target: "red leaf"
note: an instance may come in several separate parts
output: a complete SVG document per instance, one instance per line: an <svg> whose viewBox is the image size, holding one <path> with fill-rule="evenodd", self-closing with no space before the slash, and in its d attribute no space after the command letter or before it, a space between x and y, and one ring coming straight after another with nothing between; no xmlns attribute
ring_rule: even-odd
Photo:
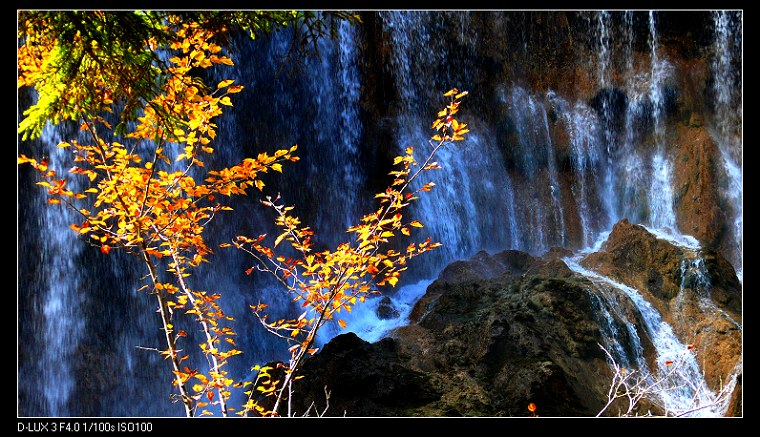
<svg viewBox="0 0 760 437"><path fill-rule="evenodd" d="M110 254L109 253L111 249L109 245L102 245L100 249L102 253L106 254Z"/></svg>

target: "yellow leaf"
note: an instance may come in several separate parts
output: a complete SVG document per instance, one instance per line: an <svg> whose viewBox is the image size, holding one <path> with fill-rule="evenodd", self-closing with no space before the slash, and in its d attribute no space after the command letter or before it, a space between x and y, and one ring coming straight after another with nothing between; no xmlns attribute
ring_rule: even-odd
<svg viewBox="0 0 760 437"><path fill-rule="evenodd" d="M398 278L396 277L389 277L388 279L387 277L387 282L391 284L394 288L398 281Z"/></svg>
<svg viewBox="0 0 760 437"><path fill-rule="evenodd" d="M220 104L228 106L232 106L232 104L230 98L226 96L223 96L219 101Z"/></svg>
<svg viewBox="0 0 760 437"><path fill-rule="evenodd" d="M420 222L416 220L410 223L411 226L421 228L425 226Z"/></svg>
<svg viewBox="0 0 760 437"><path fill-rule="evenodd" d="M235 81L233 80L224 80L218 84L217 88L222 88L226 87L230 85Z"/></svg>
<svg viewBox="0 0 760 437"><path fill-rule="evenodd" d="M282 173L282 165L278 163L275 163L271 165L271 168L275 171Z"/></svg>
<svg viewBox="0 0 760 437"><path fill-rule="evenodd" d="M275 247L287 236L287 232L283 232L285 233L280 234L275 241L274 246Z"/></svg>

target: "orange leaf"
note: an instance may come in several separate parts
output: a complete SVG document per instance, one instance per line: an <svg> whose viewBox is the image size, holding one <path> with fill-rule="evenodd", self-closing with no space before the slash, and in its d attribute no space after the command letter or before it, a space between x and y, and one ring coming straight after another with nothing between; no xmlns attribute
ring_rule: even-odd
<svg viewBox="0 0 760 437"><path fill-rule="evenodd" d="M102 253L107 254L109 254L110 250L111 249L109 245L102 245L100 249Z"/></svg>
<svg viewBox="0 0 760 437"><path fill-rule="evenodd" d="M346 322L343 320L340 319L337 321L341 328L346 329Z"/></svg>
<svg viewBox="0 0 760 437"><path fill-rule="evenodd" d="M536 409L536 405L533 403L529 403L527 408L531 413L535 413Z"/></svg>

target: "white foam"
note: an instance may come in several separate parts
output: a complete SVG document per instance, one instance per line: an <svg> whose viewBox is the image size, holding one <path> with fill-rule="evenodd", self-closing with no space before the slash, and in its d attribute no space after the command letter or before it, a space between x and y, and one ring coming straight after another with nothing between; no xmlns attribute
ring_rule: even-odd
<svg viewBox="0 0 760 437"><path fill-rule="evenodd" d="M398 311L399 316L391 319L381 319L376 315L382 296L370 297L363 303L357 304L351 312L343 312L335 315L336 319L343 319L347 324L347 329L343 330L332 325L327 329L322 330L319 337L320 342L324 344L337 335L348 332L353 332L363 340L373 343L383 338L392 330L408 324L408 317L414 305L425 293L428 286L432 283L432 279L425 279L418 282L400 287L394 295L389 296L393 308Z"/></svg>

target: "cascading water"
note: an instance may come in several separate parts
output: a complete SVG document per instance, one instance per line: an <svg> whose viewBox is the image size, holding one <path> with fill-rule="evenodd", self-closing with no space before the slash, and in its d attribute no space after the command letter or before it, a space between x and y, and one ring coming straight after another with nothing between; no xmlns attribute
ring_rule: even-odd
<svg viewBox="0 0 760 437"><path fill-rule="evenodd" d="M435 159L446 170L428 172L412 186L415 190L431 180L437 185L431 196L422 196L413 206L413 213L423 218L425 226L422 235L430 236L436 240L452 242L431 255L432 260L427 262L426 276L435 275L449 260L467 257L480 248L494 249L514 245L514 235L503 231L508 226L502 219L514 220L515 210L505 201L511 194L512 185L500 160L497 145L492 141L489 127L476 123L466 141L442 148ZM433 12L383 12L381 16L382 23L391 41L391 74L399 94L398 125L394 140L398 155L408 146L413 146L418 160L423 160L430 148L429 140L433 132L429 129L436 106L422 105L432 100L439 106L444 103L439 97L442 90L431 88L427 84L436 82L440 76L447 74L448 68L438 67L447 56L445 42L436 38L433 32L441 25ZM480 212L486 204L490 209L488 215Z"/></svg>
<svg viewBox="0 0 760 437"><path fill-rule="evenodd" d="M712 417L721 416L724 412L723 405L716 401L716 395L708 387L695 356L677 337L670 326L662 318L657 310L635 289L581 266L576 258L564 258L565 263L574 271L591 280L606 284L625 294L637 308L641 316L647 336L651 339L657 353L656 361L657 367L656 372L648 374L649 384L660 378L664 381L653 394L661 399L662 405L668 414L689 417ZM673 381L665 377L676 360L678 360L680 369ZM637 364L639 371L650 373L647 367L639 357ZM620 355L615 358L623 363L631 362L631 358L626 355ZM621 353L614 349L612 353Z"/></svg>
<svg viewBox="0 0 760 437"><path fill-rule="evenodd" d="M365 12L365 28L340 24L336 38L317 40L319 55L306 55L295 68L285 60L294 34L288 31L252 41L236 39L232 51L236 65L214 79L234 79L247 90L233 98L234 107L219 118L216 154L208 166L228 166L257 153L297 145L301 161L283 167L284 174L266 178L266 195L280 192L304 223L314 228L321 249L347 240L346 228L376 208L372 195L385 187L389 159L413 145L418 160L424 158L435 112L445 103L440 94L451 86L469 90L461 117L472 129L466 140L444 147L436 158L444 170L428 172L418 186L433 180L437 187L414 203L407 214L425 223L416 238L430 237L444 246L420 258L390 299L399 316L378 319L379 298L345 316L351 330L372 341L403 323L429 282L450 262L472 256L477 250L521 249L538 255L553 246L590 247L622 217L682 240L689 237L679 235L677 169L670 140L676 120L668 114L668 90L680 73L660 24L663 13L600 11L584 24L572 17L547 38L530 13L403 11ZM160 347L152 297L138 291L143 272L125 260L109 255L110 269L98 267L103 260L81 245L67 228L73 219L60 209L42 204L45 197L29 180L21 179L19 215L19 337L20 411L24 415L181 415L167 399L171 377L165 362L147 348ZM741 66L741 13L715 12L711 17L715 30L709 67L712 78L712 114L707 125L721 153L720 199L731 218L733 263L741 278L742 252ZM193 275L195 289L220 291L225 309L234 319L244 357L230 368L242 379L251 365L282 357L283 345L265 335L247 307L261 300L281 315L291 310L291 303L269 281L244 274L253 260L226 248ZM595 300L611 346L626 365L644 368L638 335L648 332L663 356L683 346L634 290L583 269L600 287ZM271 211L260 209L252 192L250 198L234 201L235 212L218 217L209 227L210 245L227 242L237 234L275 233ZM543 87L541 68L570 62L592 73L588 83L568 77ZM574 52L555 63L544 63L547 47L561 53L563 33L573 26L571 41L589 40L589 52ZM636 331L615 304L622 297L635 301L647 322L646 331ZM67 165L54 163L58 137L48 128L40 146L63 174ZM151 405L147 410L123 399L125 393ZM332 326L320 338L321 344L343 331ZM697 258L684 264L684 273L700 271ZM607 91L597 106L593 97L598 89ZM37 387L47 378L56 380L55 387ZM678 408L684 393L666 401ZM701 277L686 273L690 285L698 284ZM85 370L92 383L76 376Z"/></svg>
<svg viewBox="0 0 760 437"><path fill-rule="evenodd" d="M552 245L566 245L563 212L561 204L560 185L557 173L557 168L551 141L546 111L543 104L521 87L514 87L511 93L510 110L517 135L521 161L520 170L531 184L522 188L533 191L533 195L523 197L532 200L525 203L519 213L530 225L531 232L524 235L529 239L523 249L542 252ZM544 205L542 200L546 198L545 193L549 193L550 205Z"/></svg>
<svg viewBox="0 0 760 437"><path fill-rule="evenodd" d="M713 137L721 150L722 166L727 184L721 194L725 203L732 213L734 241L733 254L736 259L733 264L742 266L743 240L743 205L742 138L741 134L742 118L742 100L741 72L735 65L741 62L742 48L742 16L728 11L714 11L713 16L715 31L714 53L712 64L714 103L714 115L711 128ZM742 279L742 270L739 266L737 273Z"/></svg>
<svg viewBox="0 0 760 437"><path fill-rule="evenodd" d="M567 130L570 138L571 160L572 166L576 176L571 188L578 207L578 213L582 230L582 246L587 247L593 244L601 230L608 229L611 224L605 221L611 213L610 202L603 200L613 198L599 191L598 187L603 186L601 173L609 174L605 169L605 152L602 141L598 135L599 129L598 118L590 108L582 102L578 102L571 108L569 103L560 97L552 94L551 100ZM598 213L600 208L607 209L607 214Z"/></svg>
<svg viewBox="0 0 760 437"><path fill-rule="evenodd" d="M75 219L71 211L63 211L47 208L44 215L44 221L40 229L44 234L44 240L48 242L40 256L42 263L52 266L50 270L53 274L47 278L47 290L43 291L45 297L43 311L43 321L44 343L40 366L43 381L47 381L45 392L47 406L51 416L65 415L70 396L73 391L76 377L72 358L84 333L84 322L78 315L81 310L83 296L79 295L81 277L75 262L82 247L74 242L73 235L69 233L68 227ZM59 150L51 152L49 164L52 168L65 168L71 164L68 160L68 155ZM56 144L62 140L57 129L47 126L43 134L44 140ZM60 256L59 253L68 253L68 256Z"/></svg>
<svg viewBox="0 0 760 437"><path fill-rule="evenodd" d="M605 146L607 162L603 169L604 181L603 187L607 188L603 192L605 210L607 214L607 229L611 226L617 217L614 202L615 197L614 189L612 156L616 140L615 135L613 103L610 99L602 99L601 115L602 121L600 125L602 142ZM610 86L611 78L610 70L612 59L611 53L613 40L610 31L612 24L612 18L610 13L606 11L600 11L598 15L599 66L597 81L601 89L606 89Z"/></svg>
<svg viewBox="0 0 760 437"><path fill-rule="evenodd" d="M673 209L674 204L671 179L672 170L670 162L665 156L665 127L662 118L664 102L662 88L668 65L665 60L660 60L658 56L658 47L655 12L649 11L649 20L651 55L651 74L649 86L649 99L651 103L654 131L655 151L651 158L652 180L649 196L650 208L649 223L652 227L669 229L678 234L675 215Z"/></svg>

